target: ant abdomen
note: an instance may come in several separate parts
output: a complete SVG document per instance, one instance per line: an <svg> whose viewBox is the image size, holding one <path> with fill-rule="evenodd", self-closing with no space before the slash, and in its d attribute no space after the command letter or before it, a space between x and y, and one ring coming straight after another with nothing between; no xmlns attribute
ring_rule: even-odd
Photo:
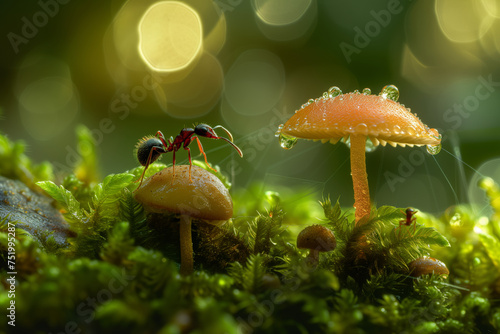
<svg viewBox="0 0 500 334"><path fill-rule="evenodd" d="M137 150L137 158L141 165L145 166L155 161L159 158L162 153L165 153L161 140L157 138L153 137L145 137L140 140L136 146ZM157 149L152 149L155 148Z"/></svg>

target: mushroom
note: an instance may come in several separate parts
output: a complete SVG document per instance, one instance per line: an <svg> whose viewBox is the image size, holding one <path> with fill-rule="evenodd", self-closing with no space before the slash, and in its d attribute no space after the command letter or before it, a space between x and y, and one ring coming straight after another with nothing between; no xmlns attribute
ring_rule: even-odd
<svg viewBox="0 0 500 334"><path fill-rule="evenodd" d="M311 265L316 266L319 261L319 252L326 252L334 250L336 246L336 240L333 232L329 229L321 225L311 225L302 230L299 234L297 238L297 247L300 249L309 249L310 251L307 257L308 260Z"/></svg>
<svg viewBox="0 0 500 334"><path fill-rule="evenodd" d="M445 264L441 261L431 257L425 256L412 261L408 266L410 271L410 275L414 277L419 277L423 275L432 274L444 275L448 275L449 271Z"/></svg>
<svg viewBox="0 0 500 334"><path fill-rule="evenodd" d="M210 172L197 166L192 166L191 175L192 183L190 180L189 165L181 165L176 167L174 178L173 173L173 167L166 168L145 180L140 188L136 190L134 196L137 201L142 204L147 211L159 213L174 213L180 215L181 275L187 275L193 272L193 253L191 231L192 218L214 225L220 225L232 217L233 211L232 200L228 190L218 178Z"/></svg>
<svg viewBox="0 0 500 334"><path fill-rule="evenodd" d="M310 100L301 107L284 125L280 125L277 133L282 147L288 149L292 148L298 138L320 140L324 143L329 142L334 144L342 139L350 142L350 151L351 171L354 193L355 220L357 224L362 218L370 213L370 200L365 161L365 152L366 138L370 139L374 146L390 144L393 148L397 145L409 147L427 145L428 153L437 154L440 149L441 136L438 131L423 124L420 119L407 108L397 102L399 95L398 89L394 86L390 85L384 87L379 95L371 95L370 89L365 88L362 94L358 91L345 94L337 87L332 87L319 98Z"/></svg>

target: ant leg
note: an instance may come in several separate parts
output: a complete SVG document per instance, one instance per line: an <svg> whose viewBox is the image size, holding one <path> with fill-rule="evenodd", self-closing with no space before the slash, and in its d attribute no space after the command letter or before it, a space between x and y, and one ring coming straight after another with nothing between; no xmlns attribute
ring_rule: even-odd
<svg viewBox="0 0 500 334"><path fill-rule="evenodd" d="M158 148L154 147L150 150L150 152L148 156L147 163L146 161L145 167L141 175L140 179L137 180L134 182L138 182L140 180L140 184L139 185L136 189L136 190L141 187L145 173L151 163L151 162L153 151L158 150ZM162 153L164 153L163 151Z"/></svg>
<svg viewBox="0 0 500 334"><path fill-rule="evenodd" d="M173 159L172 174L172 182L175 177L175 152L176 152L174 149L173 154Z"/></svg>
<svg viewBox="0 0 500 334"><path fill-rule="evenodd" d="M206 164L209 168L215 172L217 172L218 171L211 167L207 160L207 157L205 153L201 143L198 137L194 137L192 138L197 140L197 141L200 152L204 155L204 157Z"/></svg>
<svg viewBox="0 0 500 334"><path fill-rule="evenodd" d="M192 163L190 148L186 147L187 152L188 151L189 167L189 176L190 182L193 182L191 177Z"/></svg>
<svg viewBox="0 0 500 334"><path fill-rule="evenodd" d="M162 132L161 131L157 131L156 136L162 143L163 144L165 148L169 148L171 145L170 140L166 141L164 136Z"/></svg>

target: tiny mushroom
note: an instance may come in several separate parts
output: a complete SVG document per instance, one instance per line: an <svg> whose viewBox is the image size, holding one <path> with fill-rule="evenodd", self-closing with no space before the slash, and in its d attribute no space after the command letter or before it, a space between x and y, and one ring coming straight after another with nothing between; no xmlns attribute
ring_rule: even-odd
<svg viewBox="0 0 500 334"><path fill-rule="evenodd" d="M173 167L166 168L145 180L140 188L136 190L134 196L137 201L142 204L147 211L159 213L174 213L180 215L180 232L181 264L180 273L185 276L193 272L193 252L191 230L191 223L193 218L214 225L219 225L230 219L233 213L233 206L231 197L228 190L214 174L197 166L192 166L191 175L192 183L189 176L189 165L176 166L175 177L173 177Z"/></svg>
<svg viewBox="0 0 500 334"><path fill-rule="evenodd" d="M413 261L408 265L410 271L410 275L414 277L419 277L423 275L431 274L444 275L448 275L449 271L445 264L441 261L431 257L424 256Z"/></svg>
<svg viewBox="0 0 500 334"><path fill-rule="evenodd" d="M300 249L308 249L310 250L309 254L307 258L313 266L317 265L319 260L319 252L326 252L334 250L336 246L336 240L333 232L329 229L321 225L311 225L302 230L299 234L297 238L297 247Z"/></svg>
<svg viewBox="0 0 500 334"><path fill-rule="evenodd" d="M374 146L390 144L392 146L419 146L426 145L429 154L437 154L440 149L441 136L438 131L423 124L420 119L407 108L397 102L399 95L398 89L393 84L384 87L379 95L372 95L370 89L365 88L362 93L358 91L344 94L338 87L332 87L319 98L310 100L301 107L284 125L280 125L277 133L283 148L290 149L296 143L297 138L319 140L335 144L342 139L350 142L350 151L351 171L354 193L355 220L357 224L362 218L370 213L370 197L365 162L365 146L368 137Z"/></svg>

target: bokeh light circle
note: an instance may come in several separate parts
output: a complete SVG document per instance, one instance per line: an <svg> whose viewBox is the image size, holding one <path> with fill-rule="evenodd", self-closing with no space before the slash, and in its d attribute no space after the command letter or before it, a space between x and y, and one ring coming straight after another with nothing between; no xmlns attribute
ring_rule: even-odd
<svg viewBox="0 0 500 334"><path fill-rule="evenodd" d="M461 43L466 43L475 41L482 36L479 34L489 30L483 26L485 22L489 27L493 22L493 18L489 15L487 11L480 2L465 0L435 0L435 10L439 25L444 35L451 41Z"/></svg>
<svg viewBox="0 0 500 334"><path fill-rule="evenodd" d="M175 1L162 1L151 6L144 14L139 24L139 50L142 57L146 64L153 70L163 72L171 72L180 70L189 66L199 56L202 49L202 43L203 37L201 20L197 12L187 5L181 2Z"/></svg>
<svg viewBox="0 0 500 334"><path fill-rule="evenodd" d="M18 97L21 120L23 125L33 138L40 140L48 140L60 134L68 126L78 113L79 109L79 99L72 82L68 78L62 77L46 77L34 81L25 87Z"/></svg>
<svg viewBox="0 0 500 334"><path fill-rule="evenodd" d="M301 19L311 5L312 0L253 0L253 4L257 15L262 21L270 25L276 25L281 26L291 24Z"/></svg>
<svg viewBox="0 0 500 334"><path fill-rule="evenodd" d="M255 14L256 22L259 29L268 39L278 41L290 41L299 39L308 36L317 19L317 6L315 0L253 0L252 4Z"/></svg>

